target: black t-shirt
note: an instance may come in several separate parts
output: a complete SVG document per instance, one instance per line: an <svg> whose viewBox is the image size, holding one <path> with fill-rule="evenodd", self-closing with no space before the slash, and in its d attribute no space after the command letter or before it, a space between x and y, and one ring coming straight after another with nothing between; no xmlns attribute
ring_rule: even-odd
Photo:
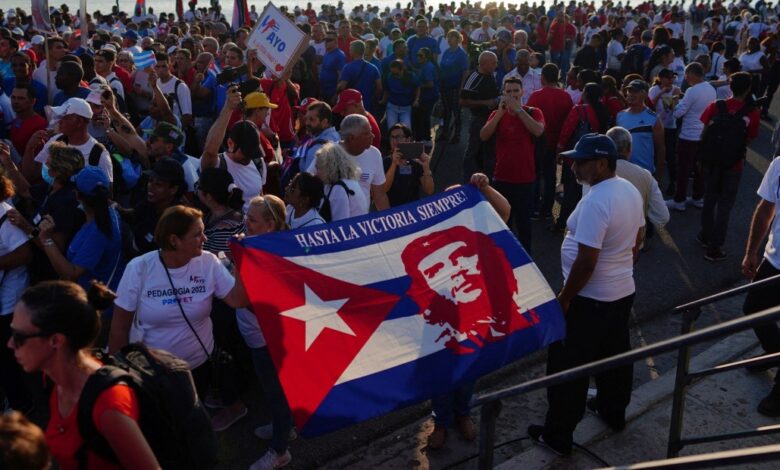
<svg viewBox="0 0 780 470"><path fill-rule="evenodd" d="M393 207L418 200L420 198L421 180L423 173L423 169L421 165L415 162L411 162L411 164L397 167L395 173L393 183L387 193L388 199L391 207ZM389 156L383 159L383 163L385 172L389 169L393 158Z"/></svg>
<svg viewBox="0 0 780 470"><path fill-rule="evenodd" d="M465 99L478 100L496 99L499 95L499 90L494 77L492 74L482 74L475 70L468 76L460 93L460 97ZM473 117L477 117L487 119L491 110L485 106L479 106L470 108Z"/></svg>
<svg viewBox="0 0 780 470"><path fill-rule="evenodd" d="M133 238L133 248L136 252L131 255L136 255L143 254L158 249L158 247L154 241L154 235L156 226L160 216L152 205L145 200L134 207L133 210L123 214L125 221L130 225Z"/></svg>

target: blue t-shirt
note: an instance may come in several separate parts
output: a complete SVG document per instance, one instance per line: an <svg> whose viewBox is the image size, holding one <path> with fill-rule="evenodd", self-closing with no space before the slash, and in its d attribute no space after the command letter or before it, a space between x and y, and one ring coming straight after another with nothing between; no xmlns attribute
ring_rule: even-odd
<svg viewBox="0 0 780 470"><path fill-rule="evenodd" d="M60 91L54 96L52 104L54 106L60 106L66 101L71 98L77 98L86 99L91 91L89 88L79 86L76 91L75 95L66 95L64 90Z"/></svg>
<svg viewBox="0 0 780 470"><path fill-rule="evenodd" d="M10 60L6 61L0 59L0 78L5 79L14 76L12 69L12 65Z"/></svg>
<svg viewBox="0 0 780 470"><path fill-rule="evenodd" d="M340 80L347 82L347 88L352 88L361 92L365 109L371 112L375 89L376 89L375 82L380 79L380 74L378 69L372 64L364 60L355 60L345 65L342 70Z"/></svg>
<svg viewBox="0 0 780 470"><path fill-rule="evenodd" d="M36 112L42 115L44 114L44 108L48 101L48 96L46 86L32 79L31 83L35 91L36 102L33 108ZM12 75L11 77L7 77L3 82L3 92L10 97L16 84L16 77Z"/></svg>
<svg viewBox="0 0 780 470"><path fill-rule="evenodd" d="M109 213L111 221L111 238L107 237L97 226L94 220L84 224L74 237L67 250L67 258L72 264L85 268L85 273L78 279L78 283L86 289L92 279L105 283L113 290L117 288L125 266L124 258L122 254L122 239L120 231L119 218L117 212L111 207Z"/></svg>
<svg viewBox="0 0 780 470"><path fill-rule="evenodd" d="M434 54L439 54L440 52L438 41L429 35L423 38L421 38L415 35L408 38L407 40L407 44L409 52L409 58L413 67L417 68L419 65L417 61L417 53L421 48L426 47Z"/></svg>
<svg viewBox="0 0 780 470"><path fill-rule="evenodd" d="M337 48L324 54L319 75L322 98L326 100L335 95L339 78L338 74L342 69L346 63L346 55L339 49Z"/></svg>
<svg viewBox="0 0 780 470"><path fill-rule="evenodd" d="M502 70L502 66L501 57L499 57L499 64L495 71L496 83L502 86L505 75L512 71L514 67L516 58L516 52L514 48L509 48L508 53L508 58L511 65L509 70L507 71ZM495 48L490 49L498 56L498 54Z"/></svg>
<svg viewBox="0 0 780 470"><path fill-rule="evenodd" d="M215 111L215 106L217 90L216 76L211 70L205 74L204 80L200 82L200 86L212 90L209 96L205 98L201 98L192 93L192 107L193 115L197 117L206 117L212 115Z"/></svg>
<svg viewBox="0 0 780 470"><path fill-rule="evenodd" d="M391 74L388 74L386 81L389 103L398 106L411 106L414 98L414 92L417 85L417 81L413 74L407 72L405 77L401 77L397 78Z"/></svg>
<svg viewBox="0 0 780 470"><path fill-rule="evenodd" d="M450 49L445 50L441 57L441 61L439 67L440 77L442 88L449 90L457 88L459 89L461 85L461 81L464 71L467 71L469 67L469 59L467 54L462 48L458 47L453 51Z"/></svg>
<svg viewBox="0 0 780 470"><path fill-rule="evenodd" d="M422 105L431 105L437 101L439 97L439 83L438 72L435 65L431 61L423 65L418 75L419 84L422 85L428 82L433 82L433 88L421 88L420 101Z"/></svg>
<svg viewBox="0 0 780 470"><path fill-rule="evenodd" d="M616 125L625 128L631 133L632 138L631 151L631 162L653 173L655 172L655 153L653 128L656 122L657 118L655 113L646 108L641 113L631 113L627 111L620 111L616 117Z"/></svg>
<svg viewBox="0 0 780 470"><path fill-rule="evenodd" d="M399 58L395 53L384 58L381 62L381 66L379 69L382 75L383 79L384 79L388 76L390 72L389 68L392 61L399 59L403 61L406 64L408 64L408 56Z"/></svg>

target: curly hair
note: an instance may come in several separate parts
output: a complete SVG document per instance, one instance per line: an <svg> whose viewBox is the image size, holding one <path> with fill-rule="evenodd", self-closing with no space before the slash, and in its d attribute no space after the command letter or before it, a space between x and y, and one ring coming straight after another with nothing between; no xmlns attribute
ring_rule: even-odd
<svg viewBox="0 0 780 470"><path fill-rule="evenodd" d="M359 174L360 170L356 165L353 158L349 156L340 144L326 143L316 153L316 163L317 173L321 178L325 184L335 183L341 180L348 179L356 179Z"/></svg>

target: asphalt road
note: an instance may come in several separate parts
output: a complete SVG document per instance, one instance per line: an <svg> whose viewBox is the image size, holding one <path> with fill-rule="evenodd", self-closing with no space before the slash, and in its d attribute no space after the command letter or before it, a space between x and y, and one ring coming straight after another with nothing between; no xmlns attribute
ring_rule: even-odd
<svg viewBox="0 0 780 470"><path fill-rule="evenodd" d="M770 140L773 125L762 121L760 135L751 145L736 204L733 210L725 249L729 258L717 263L705 261L703 252L694 239L699 230L701 210L689 207L684 213L673 212L670 222L656 238L648 251L642 253L635 271L637 290L632 338L635 346L652 343L679 334L680 320L669 313L674 306L725 289L741 281L739 268L752 213L758 198L755 193L772 155ZM427 404L421 404L312 440L298 439L291 444L293 459L290 468L300 469L322 467L337 459L342 462L351 454L360 455L373 452L372 443L383 437L396 433L406 425L418 420L428 412ZM253 427L269 422L269 416L256 383L245 396L250 409L249 416L219 435L222 448L220 469L245 469L264 453L268 444L253 437ZM546 231L547 221L534 222L532 256L554 290L560 288L562 282L559 253L563 235ZM437 190L460 182L462 162L465 153L467 131L459 144L438 145L434 150L434 171ZM544 354L540 352L526 358L480 381L480 388L494 387L500 384L518 383L543 373ZM675 355L647 359L644 365L635 367L635 386L651 380L675 365ZM720 313L719 318L702 317L697 326L708 325L741 315L739 311ZM445 457L430 463L431 469L449 465ZM780 115L780 107L776 100L772 109L774 116ZM360 458L351 460L351 467L361 468ZM403 467L419 467L421 462L411 461ZM464 124L468 123L468 112L464 112Z"/></svg>

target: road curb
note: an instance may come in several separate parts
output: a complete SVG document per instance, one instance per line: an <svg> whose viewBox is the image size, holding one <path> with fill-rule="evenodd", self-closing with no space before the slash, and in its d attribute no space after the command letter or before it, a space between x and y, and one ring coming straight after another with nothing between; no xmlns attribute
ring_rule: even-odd
<svg viewBox="0 0 780 470"><path fill-rule="evenodd" d="M757 347L759 343L751 329L722 339L701 353L692 358L690 367L692 371L713 367L719 364L732 361ZM674 389L676 366L658 378L639 387L633 391L631 403L626 411L627 431L630 432L631 422L635 420L666 400L670 400ZM518 468L529 469L540 469L554 466L556 461L561 462L549 450L536 446L531 446L527 450L496 466L499 470L513 470ZM591 443L600 439L610 432L609 428L594 415L587 413L585 417L579 424L574 436L575 442L586 447ZM668 426L663 432L668 432Z"/></svg>

